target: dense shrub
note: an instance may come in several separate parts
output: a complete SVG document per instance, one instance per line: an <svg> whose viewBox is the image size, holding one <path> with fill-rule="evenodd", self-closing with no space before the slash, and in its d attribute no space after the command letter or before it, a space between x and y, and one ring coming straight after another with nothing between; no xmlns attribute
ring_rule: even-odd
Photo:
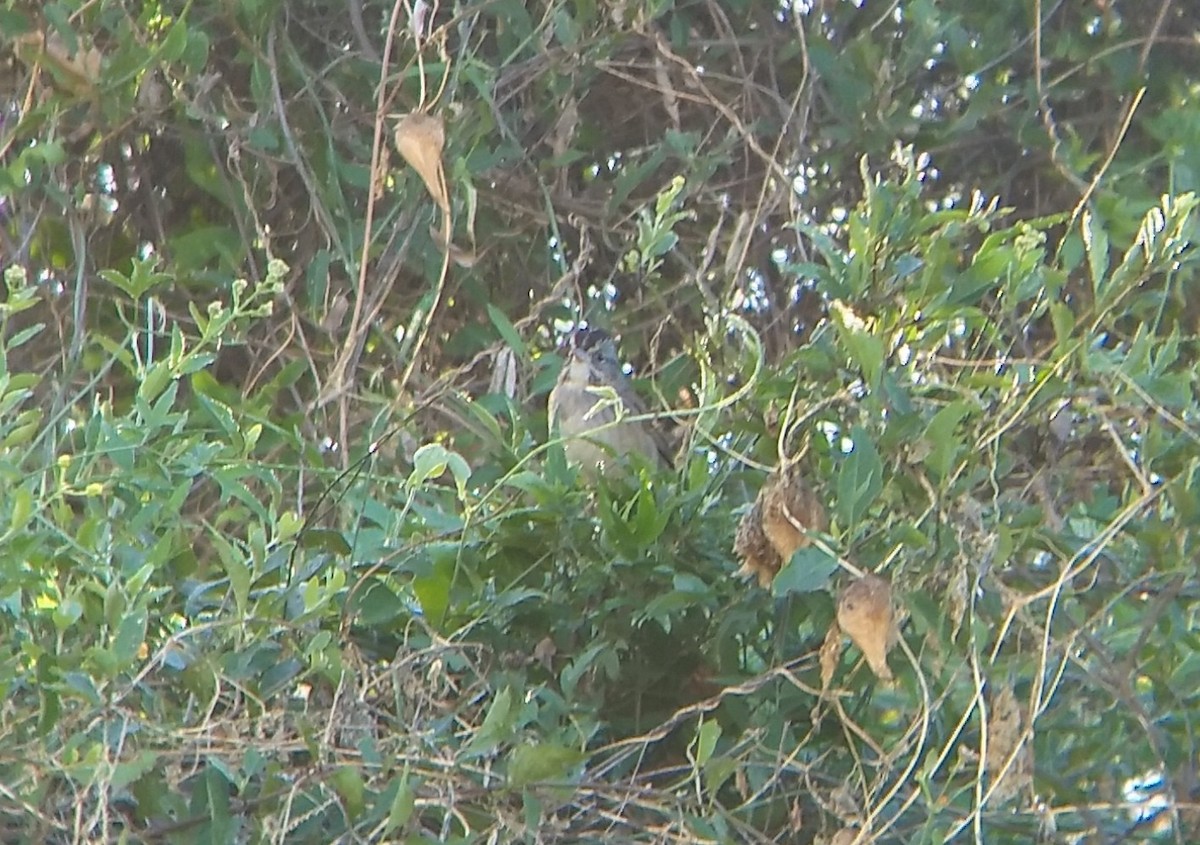
<svg viewBox="0 0 1200 845"><path fill-rule="evenodd" d="M382 4L372 0L9 3L0 8L6 66L0 115L0 690L0 814L13 841L668 841L759 842L1124 841L1196 838L1196 530L1200 518L1195 249L1200 134L1193 25L1183 4L718 2ZM564 333L583 319L616 332L641 388L683 443L678 469L589 477L568 466L544 415ZM828 518L766 588L736 576L735 537L770 469L783 462L815 493ZM888 579L897 620L885 681L833 627L856 571Z"/></svg>

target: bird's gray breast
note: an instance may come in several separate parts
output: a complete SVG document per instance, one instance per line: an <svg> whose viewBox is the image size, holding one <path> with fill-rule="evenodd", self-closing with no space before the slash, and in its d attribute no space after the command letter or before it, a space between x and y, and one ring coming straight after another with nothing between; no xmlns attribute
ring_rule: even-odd
<svg viewBox="0 0 1200 845"><path fill-rule="evenodd" d="M555 415L561 434L567 436L581 434L613 423L616 419L615 408L595 392L580 386L565 384L558 387L555 392Z"/></svg>

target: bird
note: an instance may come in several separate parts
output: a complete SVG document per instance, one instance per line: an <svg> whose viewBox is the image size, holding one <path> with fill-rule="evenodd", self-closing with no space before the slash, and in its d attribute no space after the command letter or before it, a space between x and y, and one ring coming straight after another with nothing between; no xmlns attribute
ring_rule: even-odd
<svg viewBox="0 0 1200 845"><path fill-rule="evenodd" d="M655 468L672 465L671 449L665 437L647 419L628 419L646 414L646 407L636 393L618 358L615 342L607 332L599 328L586 327L574 330L569 341L569 352L558 379L548 398L548 417L551 433L563 437L567 460L589 474L607 473L614 467L627 462L626 455L639 454Z"/></svg>

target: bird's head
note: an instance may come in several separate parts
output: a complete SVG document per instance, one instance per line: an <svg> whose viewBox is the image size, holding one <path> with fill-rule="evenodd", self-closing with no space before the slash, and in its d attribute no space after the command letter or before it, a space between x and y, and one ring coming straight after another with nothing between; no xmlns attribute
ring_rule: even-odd
<svg viewBox="0 0 1200 845"><path fill-rule="evenodd" d="M570 354L565 367L566 377L572 381L584 383L611 382L621 371L615 343L611 336L602 329L587 327L575 330L570 337L568 343Z"/></svg>

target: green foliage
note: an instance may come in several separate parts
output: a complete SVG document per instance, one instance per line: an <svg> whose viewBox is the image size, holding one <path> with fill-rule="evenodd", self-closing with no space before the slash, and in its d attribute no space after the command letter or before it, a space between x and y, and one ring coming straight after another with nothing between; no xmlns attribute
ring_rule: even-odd
<svg viewBox="0 0 1200 845"><path fill-rule="evenodd" d="M1041 4L915 0L898 4L690 2L435 4L7 1L0 12L8 79L0 105L0 667L4 828L25 841L706 841L1028 842L1045 835L1101 841L1195 840L1196 531L1200 519L1196 301L1200 125L1194 48L1179 4ZM615 330L645 396L685 437L676 472L631 459L625 473L595 480L567 465L561 443L546 442L545 399L557 376L556 339L582 319ZM768 590L735 578L734 536L769 467L792 460L828 510L829 529L790 556ZM889 683L877 680L855 647L828 636L853 567L887 577L900 615ZM447 212L391 146L397 116L420 110L441 121Z"/></svg>

